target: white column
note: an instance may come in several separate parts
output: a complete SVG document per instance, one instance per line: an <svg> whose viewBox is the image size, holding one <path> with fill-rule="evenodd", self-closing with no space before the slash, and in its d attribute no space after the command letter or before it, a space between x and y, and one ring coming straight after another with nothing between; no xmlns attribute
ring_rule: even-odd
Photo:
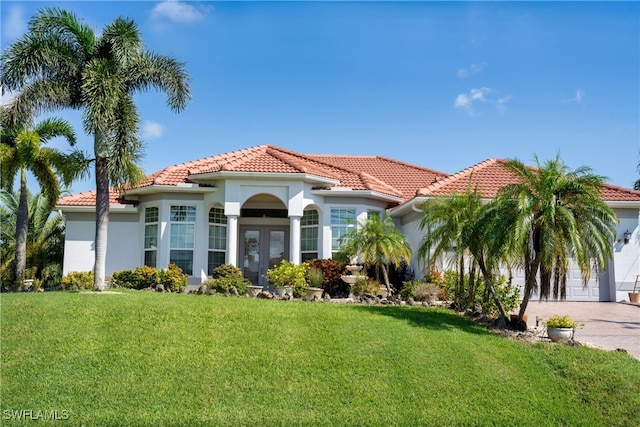
<svg viewBox="0 0 640 427"><path fill-rule="evenodd" d="M237 267L238 243L238 215L227 215L227 263Z"/></svg>
<svg viewBox="0 0 640 427"><path fill-rule="evenodd" d="M291 262L292 262L296 265L300 264L301 259L300 234L301 236L300 222L301 216L290 216L290 253L289 257Z"/></svg>

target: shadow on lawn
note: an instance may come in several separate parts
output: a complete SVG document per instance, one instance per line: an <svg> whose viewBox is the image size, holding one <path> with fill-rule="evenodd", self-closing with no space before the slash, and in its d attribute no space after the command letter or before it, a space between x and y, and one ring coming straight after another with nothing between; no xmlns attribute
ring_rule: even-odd
<svg viewBox="0 0 640 427"><path fill-rule="evenodd" d="M391 317L399 320L403 320L415 326L433 330L449 330L456 329L475 334L486 334L491 333L483 327L474 323L468 319L461 316L453 312L448 312L443 309L438 309L420 308L396 306L376 306L354 305L350 306L355 310L364 311L372 314Z"/></svg>

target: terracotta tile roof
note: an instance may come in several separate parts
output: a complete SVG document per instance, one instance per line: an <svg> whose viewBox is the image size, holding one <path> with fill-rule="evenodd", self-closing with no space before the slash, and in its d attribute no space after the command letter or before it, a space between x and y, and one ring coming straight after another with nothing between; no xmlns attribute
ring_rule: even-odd
<svg viewBox="0 0 640 427"><path fill-rule="evenodd" d="M418 194L422 196L444 196L456 192L463 193L469 188L478 190L483 197L488 198L492 198L496 196L500 188L517 182L517 177L503 166L507 160L492 158L456 173L447 177L419 190ZM608 184L605 184L601 190L602 199L606 201L623 201L640 202L640 191L629 189Z"/></svg>
<svg viewBox="0 0 640 427"><path fill-rule="evenodd" d="M337 180L339 187L346 187L356 190L367 190L397 197L406 202L417 195L426 196L444 196L454 191L464 192L470 184L472 188L477 188L484 197L490 198L495 197L499 189L505 185L515 182L515 176L504 167L505 160L492 158L461 171L453 175L379 156L302 154L270 145L262 145L171 166L150 175L138 187L146 187L154 185L173 186L183 183L192 183L199 175L224 171L233 172L250 172L307 174ZM602 191L603 201L640 201L640 192L607 184ZM95 206L95 190L60 198L57 206ZM112 190L110 196L110 203L115 206L124 204L117 192Z"/></svg>

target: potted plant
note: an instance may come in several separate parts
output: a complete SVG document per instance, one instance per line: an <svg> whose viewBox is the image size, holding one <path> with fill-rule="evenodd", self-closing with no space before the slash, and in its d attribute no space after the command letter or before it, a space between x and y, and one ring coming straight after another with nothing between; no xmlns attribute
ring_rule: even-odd
<svg viewBox="0 0 640 427"><path fill-rule="evenodd" d="M305 288L306 298L308 300L322 299L323 290L322 285L324 279L324 275L321 269L313 266L308 269L306 275L306 279L309 286Z"/></svg>
<svg viewBox="0 0 640 427"><path fill-rule="evenodd" d="M551 341L559 343L565 343L574 338L573 337L575 328L582 325L565 315L563 316L557 315L553 315L544 323L547 328L547 334Z"/></svg>
<svg viewBox="0 0 640 427"><path fill-rule="evenodd" d="M297 265L287 260L282 260L281 263L267 270L267 277L276 295L282 296L288 294L294 297L300 297L304 295L304 290L307 286L305 275L307 268L307 264L301 264Z"/></svg>

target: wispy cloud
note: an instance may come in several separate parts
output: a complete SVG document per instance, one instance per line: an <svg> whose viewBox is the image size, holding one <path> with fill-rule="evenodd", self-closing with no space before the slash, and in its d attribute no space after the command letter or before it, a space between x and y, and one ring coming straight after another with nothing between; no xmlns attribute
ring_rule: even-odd
<svg viewBox="0 0 640 427"><path fill-rule="evenodd" d="M586 92L582 89L577 89L576 92L575 96L573 98L563 99L562 102L567 103L569 103L574 102L579 104L583 101L586 94Z"/></svg>
<svg viewBox="0 0 640 427"><path fill-rule="evenodd" d="M24 34L27 30L27 21L24 17L22 7L14 6L10 7L5 19L2 25L2 34L4 39L8 41L15 39L19 37Z"/></svg>
<svg viewBox="0 0 640 427"><path fill-rule="evenodd" d="M486 103L495 105L499 112L504 112L506 109L506 103L511 99L511 95L496 99L492 99L487 96L495 91L487 87L482 87L480 88L472 88L469 93L462 93L457 96L454 102L454 107L460 109L464 110L470 115L475 115L475 107L479 104Z"/></svg>
<svg viewBox="0 0 640 427"><path fill-rule="evenodd" d="M20 93L9 91L5 91L5 92L0 94L0 105L4 107L9 106L18 95Z"/></svg>
<svg viewBox="0 0 640 427"><path fill-rule="evenodd" d="M195 6L175 0L165 0L155 5L151 13L151 17L154 19L168 19L171 21L181 23L191 23L203 21L207 13L211 11L213 8L209 6Z"/></svg>
<svg viewBox="0 0 640 427"><path fill-rule="evenodd" d="M143 140L156 139L160 138L164 133L164 128L161 124L148 120L143 123L142 129L142 136Z"/></svg>
<svg viewBox="0 0 640 427"><path fill-rule="evenodd" d="M468 77L472 75L480 73L485 67L487 65L484 63L481 63L477 64L472 64L467 68L461 68L456 72L456 76L460 79L463 79Z"/></svg>

